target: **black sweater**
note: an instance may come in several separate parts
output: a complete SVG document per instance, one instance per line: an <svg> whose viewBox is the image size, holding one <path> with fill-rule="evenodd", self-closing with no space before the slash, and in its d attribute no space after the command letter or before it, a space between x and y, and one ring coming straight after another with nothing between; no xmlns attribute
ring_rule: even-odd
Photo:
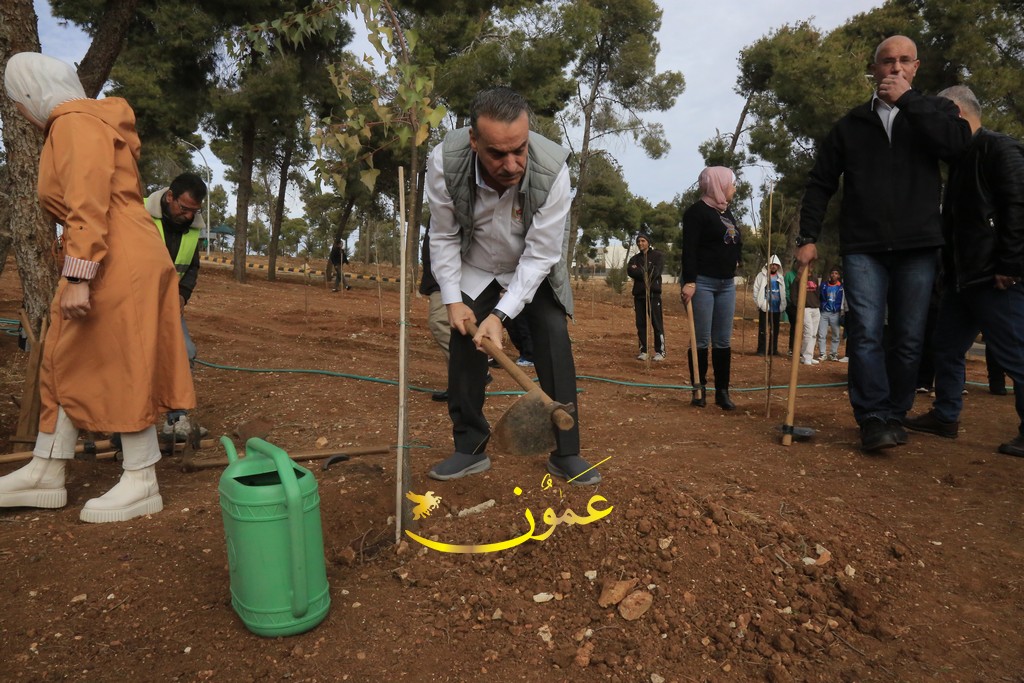
<svg viewBox="0 0 1024 683"><path fill-rule="evenodd" d="M682 274L684 283L695 282L698 275L723 279L734 277L737 265L741 258L742 240L738 225L728 209L722 214L702 201L698 201L684 212L683 222ZM726 238L731 225L734 231L734 237L727 243Z"/></svg>

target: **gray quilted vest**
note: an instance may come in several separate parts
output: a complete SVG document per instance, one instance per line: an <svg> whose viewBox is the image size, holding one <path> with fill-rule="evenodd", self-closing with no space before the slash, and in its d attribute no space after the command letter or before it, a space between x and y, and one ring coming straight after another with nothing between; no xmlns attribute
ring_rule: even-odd
<svg viewBox="0 0 1024 683"><path fill-rule="evenodd" d="M446 135L442 143L444 176L447 190L453 202L454 215L461 232L461 252L466 255L472 242L475 192L475 157L470 146L469 127L452 131ZM523 210L524 230L529 230L535 213L546 201L552 186L569 154L567 149L531 131L529 139L528 157L526 173L518 189L520 204ZM568 274L566 257L568 248L570 222L567 214L562 245L562 257L549 274L547 278L557 299L569 316L573 315L573 299Z"/></svg>

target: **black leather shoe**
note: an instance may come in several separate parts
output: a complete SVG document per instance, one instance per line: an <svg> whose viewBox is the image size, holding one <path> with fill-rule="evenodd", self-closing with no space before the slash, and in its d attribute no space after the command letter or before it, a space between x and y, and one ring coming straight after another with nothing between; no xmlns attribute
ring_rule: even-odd
<svg viewBox="0 0 1024 683"><path fill-rule="evenodd" d="M862 451L870 453L884 449L893 447L897 445L896 439L889 425L884 421L879 418L869 418L861 424L861 437L862 443L861 447Z"/></svg>
<svg viewBox="0 0 1024 683"><path fill-rule="evenodd" d="M994 395L1004 396L1008 394L1006 386L990 386L989 392Z"/></svg>
<svg viewBox="0 0 1024 683"><path fill-rule="evenodd" d="M887 422L895 440L897 445L905 445L909 440L908 432L904 428L902 422L894 418L890 418Z"/></svg>
<svg viewBox="0 0 1024 683"><path fill-rule="evenodd" d="M697 407L706 407L706 391L703 390L699 391L693 391L693 396L691 400L691 405Z"/></svg>
<svg viewBox="0 0 1024 683"><path fill-rule="evenodd" d="M724 410L729 411L736 409L735 403L731 401L728 390L716 390L715 403Z"/></svg>
<svg viewBox="0 0 1024 683"><path fill-rule="evenodd" d="M1019 434L1015 438L1008 442L1001 444L998 448L998 452L1000 453L1017 457L1024 457L1024 435Z"/></svg>
<svg viewBox="0 0 1024 683"><path fill-rule="evenodd" d="M447 402L449 398L449 395L447 390L443 391L437 392L432 393L431 398L433 401L440 402Z"/></svg>
<svg viewBox="0 0 1024 683"><path fill-rule="evenodd" d="M934 410L929 412L919 416L905 419L903 423L906 428L916 431L922 432L953 439L957 438L959 422L945 422L941 420L935 415Z"/></svg>

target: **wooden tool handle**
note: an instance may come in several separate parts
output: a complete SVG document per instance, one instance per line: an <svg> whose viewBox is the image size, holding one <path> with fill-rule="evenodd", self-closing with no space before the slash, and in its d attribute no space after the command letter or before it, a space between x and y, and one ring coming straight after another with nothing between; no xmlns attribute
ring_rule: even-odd
<svg viewBox="0 0 1024 683"><path fill-rule="evenodd" d="M794 338L794 343L791 361L791 367L787 403L787 414L783 429L782 445L787 446L792 444L793 438L792 429L794 425L795 413L796 392L802 346L804 310L806 302L806 289L808 277L809 265L805 265L801 268L800 275Z"/></svg>
<svg viewBox="0 0 1024 683"><path fill-rule="evenodd" d="M481 345L487 353L495 359L515 380L526 392L540 392L546 404L555 403L530 377L495 344L486 336L482 338ZM551 417L552 421L559 429L564 431L572 428L575 423L573 416L560 406L552 410ZM478 330L477 324L467 321L466 328L471 336L475 336Z"/></svg>
<svg viewBox="0 0 1024 683"><path fill-rule="evenodd" d="M690 351L693 375L691 378L696 399L700 399L704 398L706 389L701 381L699 368L694 318L692 299L686 305L690 338Z"/></svg>

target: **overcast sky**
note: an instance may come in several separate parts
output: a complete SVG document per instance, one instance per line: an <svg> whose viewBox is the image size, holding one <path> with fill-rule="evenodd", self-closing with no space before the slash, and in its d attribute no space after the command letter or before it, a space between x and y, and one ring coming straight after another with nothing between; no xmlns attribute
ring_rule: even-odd
<svg viewBox="0 0 1024 683"><path fill-rule="evenodd" d="M744 103L733 91L738 73L737 58L741 49L782 25L808 19L821 30L828 31L842 24L849 18L883 4L882 0L847 0L843 2L826 2L805 0L715 0L700 3L659 0L663 13L658 70L677 70L683 73L687 88L671 111L650 117L663 123L672 150L657 162L649 159L628 140L611 143L610 151L621 163L632 193L645 197L653 204L668 201L694 183L703 165L696 147L717 132L732 132ZM50 15L47 0L34 0L40 23L40 37L44 52L69 62L78 62L88 48L87 37L72 27L61 27ZM214 167L214 183L223 182L222 166L207 150L206 157ZM766 171L750 168L744 175L757 188Z"/></svg>

